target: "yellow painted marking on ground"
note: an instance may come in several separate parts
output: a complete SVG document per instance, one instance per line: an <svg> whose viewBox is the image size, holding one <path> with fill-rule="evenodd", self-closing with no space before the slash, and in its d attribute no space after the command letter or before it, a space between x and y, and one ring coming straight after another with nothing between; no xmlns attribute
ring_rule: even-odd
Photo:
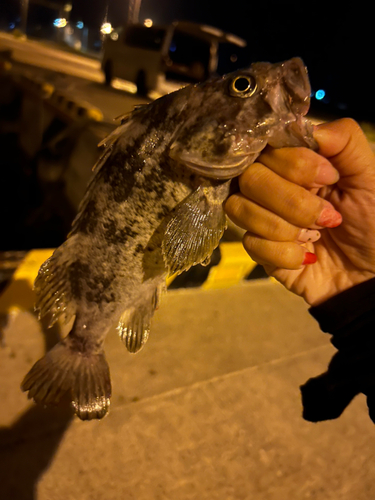
<svg viewBox="0 0 375 500"><path fill-rule="evenodd" d="M91 119L95 121L103 121L103 119L104 117L102 112L97 108L92 107L87 110L87 116Z"/></svg>
<svg viewBox="0 0 375 500"><path fill-rule="evenodd" d="M18 267L13 276L11 281L0 296L0 313L8 314L14 311L25 310L31 310L33 307L35 298L33 290L33 284L39 269L43 262L52 255L53 251L52 249L42 249L40 250L32 250L28 252Z"/></svg>
<svg viewBox="0 0 375 500"><path fill-rule="evenodd" d="M29 251L18 267L13 276L13 281L22 279L28 281L32 287L37 274L40 267L52 254L54 250L52 249L38 249Z"/></svg>
<svg viewBox="0 0 375 500"><path fill-rule="evenodd" d="M168 287L178 275L178 273L174 273L173 275L167 277L166 280L166 286Z"/></svg>
<svg viewBox="0 0 375 500"><path fill-rule="evenodd" d="M33 289L33 284L40 267L53 253L53 249L39 249L28 252L14 274L11 281L0 297L0 313L9 313L15 310L28 310L32 309L35 299ZM206 289L213 289L224 288L238 284L243 279L256 267L256 262L252 261L240 242L220 243L221 259L218 265L211 268L208 276L201 288ZM167 287L174 280L177 275L177 273L167 278Z"/></svg>
<svg viewBox="0 0 375 500"><path fill-rule="evenodd" d="M220 244L221 259L218 265L211 268L208 277L201 287L204 289L211 289L224 288L238 284L243 279L255 268L257 264L249 256L243 247L241 242L236 242L224 243L224 242Z"/></svg>
<svg viewBox="0 0 375 500"><path fill-rule="evenodd" d="M46 97L50 97L52 95L55 90L55 86L49 83L45 82L42 85L42 89Z"/></svg>

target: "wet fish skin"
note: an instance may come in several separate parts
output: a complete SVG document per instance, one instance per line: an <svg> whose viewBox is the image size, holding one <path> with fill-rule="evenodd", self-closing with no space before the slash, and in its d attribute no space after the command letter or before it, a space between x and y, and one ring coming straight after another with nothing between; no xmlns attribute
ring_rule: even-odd
<svg viewBox="0 0 375 500"><path fill-rule="evenodd" d="M40 317L51 314L51 326L61 315L67 322L74 314L75 318L70 334L33 366L21 385L37 403L55 403L70 390L74 410L81 419L101 418L108 412L111 394L109 367L105 359L103 343L110 327L117 322L120 337L130 352L136 352L143 347L149 335L151 319L163 291L166 276L170 273L179 273L198 263L207 263L227 224L222 205L229 192L230 179L238 175L254 161L266 145L316 147L310 123L304 118L309 106L310 88L305 67L300 59L296 58L281 64L255 63L249 69L184 88L137 109L103 142L104 152L98 163L68 238L42 266L35 281L36 307Z"/></svg>

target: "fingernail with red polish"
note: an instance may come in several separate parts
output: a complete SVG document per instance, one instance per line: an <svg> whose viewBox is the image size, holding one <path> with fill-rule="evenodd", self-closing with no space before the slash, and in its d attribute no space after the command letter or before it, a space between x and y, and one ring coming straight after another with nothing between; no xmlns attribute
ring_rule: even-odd
<svg viewBox="0 0 375 500"><path fill-rule="evenodd" d="M322 211L319 217L316 222L318 226L330 228L334 228L340 225L342 221L342 217L341 214L332 208L328 207L327 207L322 210Z"/></svg>
<svg viewBox="0 0 375 500"><path fill-rule="evenodd" d="M306 252L305 255L304 259L302 263L302 265L315 264L317 260L317 256L315 254L310 252Z"/></svg>

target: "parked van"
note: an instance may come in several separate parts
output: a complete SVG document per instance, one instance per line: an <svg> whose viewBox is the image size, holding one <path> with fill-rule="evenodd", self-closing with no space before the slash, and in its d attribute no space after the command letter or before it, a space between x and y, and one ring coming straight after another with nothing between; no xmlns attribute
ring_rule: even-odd
<svg viewBox="0 0 375 500"><path fill-rule="evenodd" d="M236 36L210 26L186 22L175 22L171 25L166 27L153 25L148 27L140 24L133 24L115 29L107 36L103 46L102 68L105 75L106 84L110 85L113 78L119 78L135 83L140 94L146 94L151 90L157 89L161 82L166 81L176 82L176 88L181 88L181 84L201 81L214 74L223 74L238 69L239 54L246 45L246 41Z"/></svg>

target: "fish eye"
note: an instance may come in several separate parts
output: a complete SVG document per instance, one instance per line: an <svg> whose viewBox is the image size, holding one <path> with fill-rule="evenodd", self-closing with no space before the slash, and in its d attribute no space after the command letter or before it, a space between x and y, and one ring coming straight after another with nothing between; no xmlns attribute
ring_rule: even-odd
<svg viewBox="0 0 375 500"><path fill-rule="evenodd" d="M229 84L229 91L230 95L237 97L247 98L254 94L257 87L256 82L254 77L250 75L238 75L232 79Z"/></svg>

